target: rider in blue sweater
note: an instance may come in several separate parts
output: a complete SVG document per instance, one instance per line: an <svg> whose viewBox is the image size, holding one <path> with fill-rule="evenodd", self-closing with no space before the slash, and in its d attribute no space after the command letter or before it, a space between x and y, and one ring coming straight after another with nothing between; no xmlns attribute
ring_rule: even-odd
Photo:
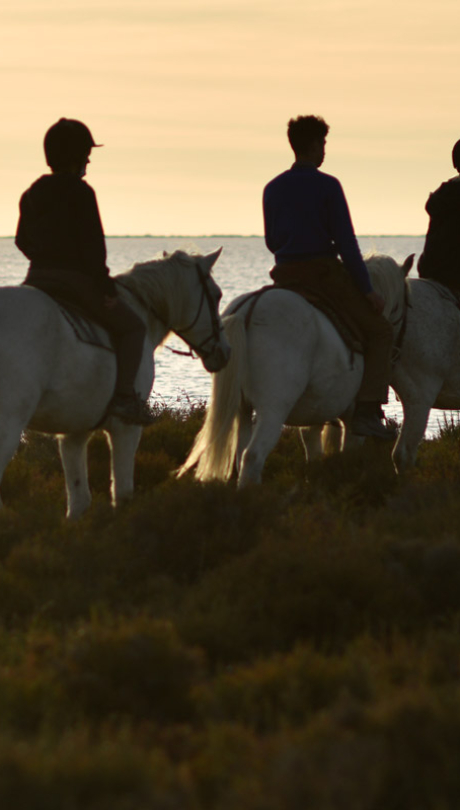
<svg viewBox="0 0 460 810"><path fill-rule="evenodd" d="M338 179L318 170L324 160L326 138L329 128L324 119L314 116L301 116L288 123L288 138L296 158L292 167L269 182L264 191L263 202L266 245L275 256L276 263L271 273L275 282L288 284L295 278L302 281L309 290L327 297L336 308L350 316L358 326L364 336L365 350L364 358L365 366L352 424L353 433L392 440L395 436L394 430L383 424L381 404L387 402L393 337L391 326L383 316L384 300L373 288L355 236L346 200Z"/></svg>

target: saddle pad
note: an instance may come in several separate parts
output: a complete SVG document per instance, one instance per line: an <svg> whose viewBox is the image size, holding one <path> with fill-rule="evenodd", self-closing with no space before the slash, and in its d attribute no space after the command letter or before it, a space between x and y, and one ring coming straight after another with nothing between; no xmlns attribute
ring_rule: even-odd
<svg viewBox="0 0 460 810"><path fill-rule="evenodd" d="M251 293L237 304L230 314L233 314L251 298L251 304L246 314L245 320L246 328L248 327L256 304L261 295L270 290L283 289L287 289L300 295L326 315L336 329L348 348L353 352L363 354L364 352L364 343L363 338L356 325L345 321L342 313L338 313L331 305L329 301L321 297L316 293L312 293L297 283L287 284L274 283L263 287L258 290Z"/></svg>
<svg viewBox="0 0 460 810"><path fill-rule="evenodd" d="M105 349L115 353L113 342L106 329L90 319L88 316L79 309L71 304L55 298L62 313L71 326L77 338L82 342Z"/></svg>
<svg viewBox="0 0 460 810"><path fill-rule="evenodd" d="M363 338L357 325L351 323L350 319L346 319L344 315L336 310L327 299L317 294L312 292L298 284L286 285L275 284L277 286L290 290L299 294L314 306L326 315L337 330L347 346L354 352L364 354Z"/></svg>

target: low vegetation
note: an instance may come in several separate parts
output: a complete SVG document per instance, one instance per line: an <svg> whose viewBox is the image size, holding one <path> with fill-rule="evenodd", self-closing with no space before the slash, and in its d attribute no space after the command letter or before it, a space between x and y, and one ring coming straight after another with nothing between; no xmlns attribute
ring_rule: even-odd
<svg viewBox="0 0 460 810"><path fill-rule="evenodd" d="M173 411L164 408L161 420L145 432L138 455L135 499L113 513L108 501L108 455L102 434L90 445L90 477L95 503L79 522L66 523L63 479L54 439L28 434L6 472L2 489L5 507L0 514L0 807L18 810L379 810L458 810L460 785L460 428L446 423L438 438L422 445L417 469L405 479L394 476L388 448L371 441L359 450L312 463L307 471L298 434L287 430L267 463L264 485L237 492L233 482L200 484L189 478L177 480L171 474L184 459L204 415L202 406Z"/></svg>

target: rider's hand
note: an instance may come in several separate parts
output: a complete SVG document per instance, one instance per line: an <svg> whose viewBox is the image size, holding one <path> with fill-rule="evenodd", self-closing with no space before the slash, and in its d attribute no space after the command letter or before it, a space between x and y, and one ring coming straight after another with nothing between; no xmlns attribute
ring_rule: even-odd
<svg viewBox="0 0 460 810"><path fill-rule="evenodd" d="M104 298L104 306L109 309L113 309L116 305L118 299L117 296L113 296L105 295Z"/></svg>
<svg viewBox="0 0 460 810"><path fill-rule="evenodd" d="M379 293L373 290L366 294L366 298L369 302L375 311L376 310L379 314L382 314L385 306L385 301L383 297Z"/></svg>

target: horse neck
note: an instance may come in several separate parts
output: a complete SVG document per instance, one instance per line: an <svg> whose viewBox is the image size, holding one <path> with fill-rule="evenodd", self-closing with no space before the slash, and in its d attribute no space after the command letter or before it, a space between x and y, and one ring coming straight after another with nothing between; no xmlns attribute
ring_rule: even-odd
<svg viewBox="0 0 460 810"><path fill-rule="evenodd" d="M118 276L121 283L122 296L136 302L135 308L141 310L140 314L146 324L151 339L157 345L166 338L180 317L178 303L181 298L181 286L167 260L135 266L130 272Z"/></svg>
<svg viewBox="0 0 460 810"><path fill-rule="evenodd" d="M405 290L406 286L405 280L398 265L391 259L391 264L387 262L369 267L370 274L372 283L377 292L381 294L385 301L385 305L384 314L387 319L394 326L398 324L405 307L406 299L406 294Z"/></svg>
<svg viewBox="0 0 460 810"><path fill-rule="evenodd" d="M153 324L148 309L138 296L131 290L121 284L117 284L117 291L120 296L141 319L146 327L148 339L152 342L154 348L160 344L164 339L169 330L166 330L162 322L157 319L155 324Z"/></svg>

